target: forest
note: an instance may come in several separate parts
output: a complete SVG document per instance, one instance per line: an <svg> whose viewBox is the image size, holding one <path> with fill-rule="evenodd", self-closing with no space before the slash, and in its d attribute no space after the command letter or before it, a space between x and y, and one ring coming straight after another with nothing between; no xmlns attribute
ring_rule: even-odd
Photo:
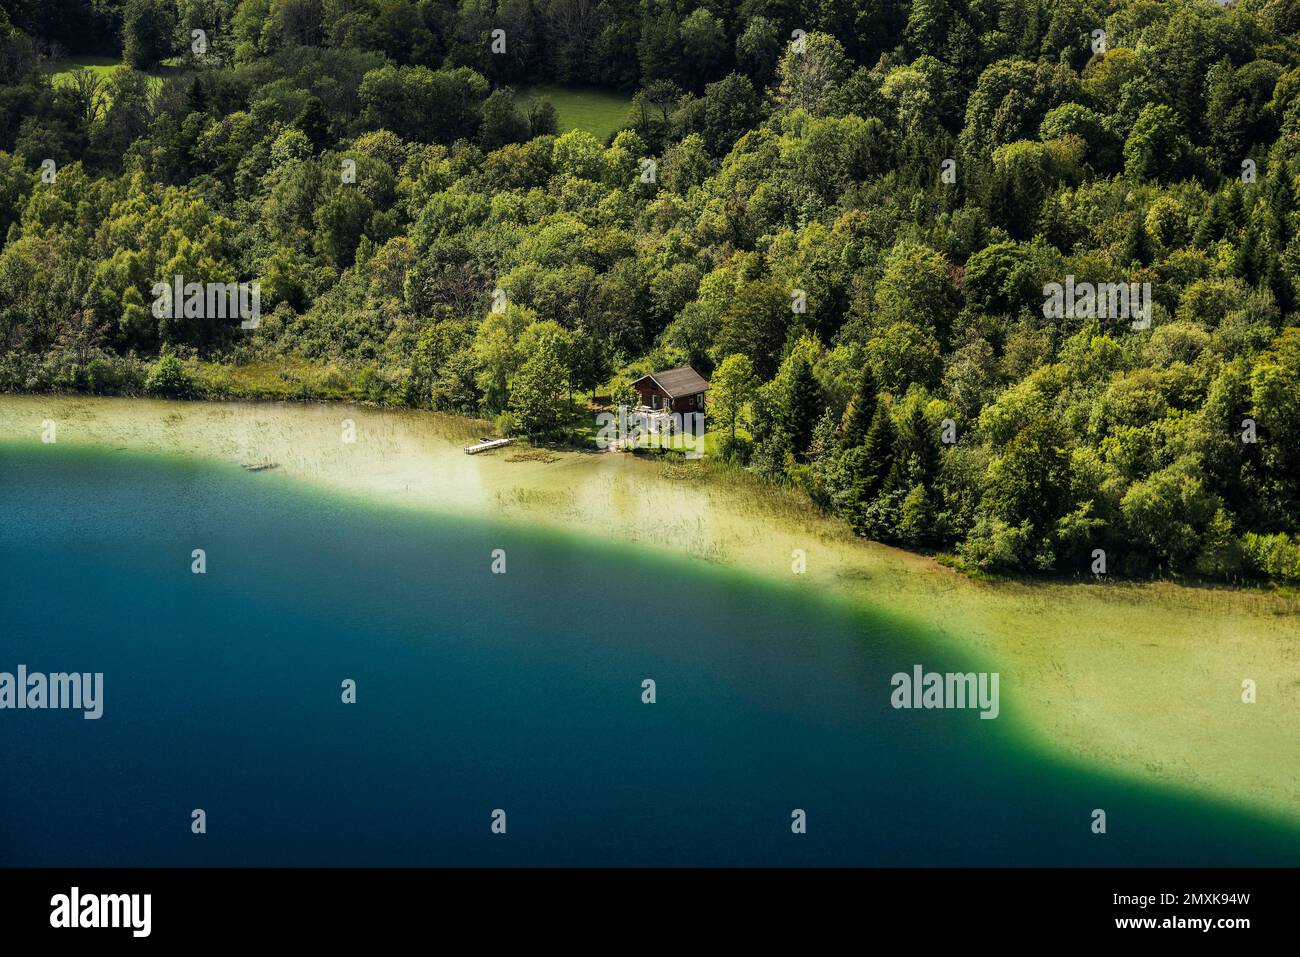
<svg viewBox="0 0 1300 957"><path fill-rule="evenodd" d="M0 11L0 390L192 397L238 394L241 370L269 368L296 398L336 397L492 418L501 432L553 439L628 397L628 383L642 373L689 364L711 380L709 413L720 459L798 488L865 537L929 553L971 572L1300 582L1300 5L1286 0L711 0L4 0ZM202 283L259 283L261 320L252 330L229 318L157 313L153 288L177 275ZM538 84L617 91L630 103L623 126L603 141L582 128L560 129L552 102L522 92ZM121 68L55 73L51 64L76 53L120 58ZM1149 299L1136 319L1099 290L1123 286ZM1050 290L1088 288L1083 299L1049 309Z"/></svg>

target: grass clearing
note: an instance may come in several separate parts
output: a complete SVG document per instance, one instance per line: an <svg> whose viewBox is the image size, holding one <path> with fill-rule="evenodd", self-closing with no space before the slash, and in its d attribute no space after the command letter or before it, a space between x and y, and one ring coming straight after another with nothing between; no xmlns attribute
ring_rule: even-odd
<svg viewBox="0 0 1300 957"><path fill-rule="evenodd" d="M631 103L631 97L608 90L547 85L520 88L517 92L518 103L523 106L535 99L548 98L556 108L559 131L563 133L573 129L583 129L593 134L603 143L624 125Z"/></svg>
<svg viewBox="0 0 1300 957"><path fill-rule="evenodd" d="M82 69L87 69L99 75L104 79L108 79L112 74L126 66L119 58L106 56L86 55L77 55L48 60L44 66L51 75L53 84L57 86L68 83L73 72Z"/></svg>
<svg viewBox="0 0 1300 957"><path fill-rule="evenodd" d="M50 75L52 84L57 88L71 84L73 74L80 70L90 70L106 83L118 72L128 69L127 65L119 58L99 55L75 55L47 60L44 65L46 70ZM184 68L177 66L164 64L153 70L146 71L150 92L155 92L160 88L164 77L178 75L186 72Z"/></svg>

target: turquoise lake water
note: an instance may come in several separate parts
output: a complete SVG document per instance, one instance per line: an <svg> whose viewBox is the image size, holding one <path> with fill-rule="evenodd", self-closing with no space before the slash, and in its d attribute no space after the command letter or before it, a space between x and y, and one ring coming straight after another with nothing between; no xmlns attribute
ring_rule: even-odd
<svg viewBox="0 0 1300 957"><path fill-rule="evenodd" d="M965 671L969 663L916 628L725 569L514 525L380 507L305 487L278 473L117 452L28 444L0 446L0 670L104 672L104 716L95 722L66 711L0 711L0 865L1242 865L1300 863L1300 827L1181 792L1140 785L1031 748L1015 727L1015 671L1002 672L1000 719L980 720L976 711L891 709L890 675L921 663L927 670ZM1108 834L1090 833L1092 809L1106 809ZM207 574L191 574L191 549L206 549ZM207 812L207 834L190 833L192 809ZM507 574L491 574L492 550L506 549ZM342 704L340 683L357 681L357 704ZM807 812L807 834L791 833L792 810ZM644 678L657 682L657 703L641 703ZM491 833L493 810L506 811L506 834Z"/></svg>

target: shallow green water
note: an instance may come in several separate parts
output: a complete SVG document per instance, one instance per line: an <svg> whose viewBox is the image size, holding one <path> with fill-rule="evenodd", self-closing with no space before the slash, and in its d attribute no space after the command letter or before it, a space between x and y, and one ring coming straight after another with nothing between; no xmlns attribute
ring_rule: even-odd
<svg viewBox="0 0 1300 957"><path fill-rule="evenodd" d="M629 548L499 523L381 508L299 486L276 472L252 473L199 461L30 443L0 446L0 577L5 581L0 670L104 672L104 717L92 722L71 711L0 711L0 761L10 785L0 791L0 863L26 865L195 864L1300 864L1300 830L1282 822L1078 767L1031 749L1017 730L1015 668L1001 672L1001 717L982 721L973 710L893 710L889 701L894 672L968 670L957 650L904 623L699 562L667 560ZM191 809L206 810L208 834L191 834ZM1092 809L1107 811L1108 834L1090 832ZM207 574L191 574L191 549L206 550ZM357 681L357 704L340 702L340 682ZM507 834L490 832L493 809L506 810ZM807 834L791 833L792 810L807 812ZM491 573L493 549L506 550L507 573ZM642 703L642 680L656 681L657 703Z"/></svg>

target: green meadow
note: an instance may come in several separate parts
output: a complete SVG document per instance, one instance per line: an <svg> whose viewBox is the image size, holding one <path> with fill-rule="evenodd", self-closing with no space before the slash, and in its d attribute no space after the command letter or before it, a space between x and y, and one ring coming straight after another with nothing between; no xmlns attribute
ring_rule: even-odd
<svg viewBox="0 0 1300 957"><path fill-rule="evenodd" d="M127 69L126 63L115 57L92 55L75 55L47 61L46 70L50 73L52 82L56 87L71 83L73 74L80 70L88 70L96 74L105 82L109 81L115 73ZM164 65L155 70L146 71L149 78L150 90L156 90L161 84L164 76L181 71L179 67Z"/></svg>
<svg viewBox="0 0 1300 957"><path fill-rule="evenodd" d="M568 87L553 85L541 85L522 88L517 94L521 106L537 98L547 98L555 105L560 133L574 129L583 129L590 132L603 142L624 125L631 105L631 98L611 91Z"/></svg>
<svg viewBox="0 0 1300 957"><path fill-rule="evenodd" d="M560 132L583 128L604 142L625 124L632 98L612 91L549 85L523 87L517 94L521 108L535 99L548 98L555 107ZM76 70L90 70L106 81L126 66L119 58L93 55L75 55L49 60L45 66L56 86L69 84ZM156 88L167 74L177 72L180 68L165 64L156 70L148 71L151 87Z"/></svg>
<svg viewBox="0 0 1300 957"><path fill-rule="evenodd" d="M78 55L49 60L46 67L56 85L68 82L73 72L83 69L88 69L106 79L112 74L125 67L121 60L115 57L88 55Z"/></svg>

